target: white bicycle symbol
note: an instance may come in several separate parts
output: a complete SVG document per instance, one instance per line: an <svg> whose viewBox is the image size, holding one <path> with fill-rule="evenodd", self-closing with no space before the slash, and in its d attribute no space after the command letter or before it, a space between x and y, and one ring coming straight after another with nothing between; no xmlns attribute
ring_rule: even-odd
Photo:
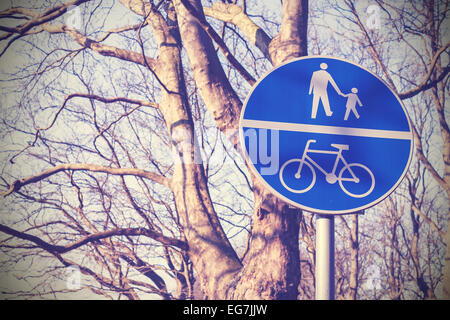
<svg viewBox="0 0 450 320"><path fill-rule="evenodd" d="M307 141L306 146L301 159L293 159L289 160L282 165L279 173L279 177L282 184L286 189L294 193L304 193L310 190L314 185L316 181L316 173L313 165L321 172L325 175L326 180L329 184L333 184L339 181L339 185L344 192L351 197L362 198L368 195L373 191L375 184L375 179L373 174L365 165L358 163L349 163L343 158L342 153L343 150L349 150L349 146L342 144L331 144L331 146L337 149L337 151L319 150L310 149L310 143L316 143L316 140L311 139ZM312 179L310 183L305 187L295 188L297 187L289 187L285 181L283 174L287 166L293 163L298 163L298 168L294 176L296 180L301 179L303 168L307 168L311 171ZM355 174L352 168L360 168L369 175L370 179L370 186L367 191L360 193L353 193L348 190L348 188L356 183L357 185L361 180ZM308 153L332 154L336 155L336 159L333 168L331 172L327 172L308 155ZM340 171L337 177L335 173L340 160L345 165ZM350 174L346 174L347 171Z"/></svg>

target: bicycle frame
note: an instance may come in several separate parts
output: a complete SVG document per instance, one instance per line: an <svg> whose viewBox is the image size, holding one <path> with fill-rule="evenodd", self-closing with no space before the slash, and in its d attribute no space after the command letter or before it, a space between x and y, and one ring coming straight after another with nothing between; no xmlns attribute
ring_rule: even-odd
<svg viewBox="0 0 450 320"><path fill-rule="evenodd" d="M338 148L338 151L318 150L310 149L310 144L316 142L316 140L308 140L302 157L302 161L299 166L296 176L300 177L300 173L302 169L303 163L307 160L327 177L330 175L334 178L336 178L336 174L335 174L339 161L342 161L345 167L348 167L348 170L353 178L341 178L342 181L348 181L359 182L356 176L348 165L347 161L346 161L342 155L342 149ZM327 154L331 154L336 155L335 164L334 162L333 168L331 172L327 172L316 162L308 155L308 153ZM333 183L337 181L335 179Z"/></svg>

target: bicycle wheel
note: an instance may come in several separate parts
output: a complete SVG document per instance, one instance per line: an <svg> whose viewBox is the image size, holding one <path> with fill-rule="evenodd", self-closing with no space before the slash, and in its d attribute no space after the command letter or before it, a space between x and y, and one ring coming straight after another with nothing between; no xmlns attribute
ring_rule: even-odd
<svg viewBox="0 0 450 320"><path fill-rule="evenodd" d="M373 191L375 184L375 179L373 173L364 165L357 163L352 163L342 168L339 174L338 178L339 184L343 191L348 195L352 197L358 198L362 198L368 195Z"/></svg>
<svg viewBox="0 0 450 320"><path fill-rule="evenodd" d="M296 193L303 193L308 191L312 188L315 183L316 177L315 171L311 164L301 159L291 159L283 164L279 172L279 176L281 183L285 188L291 192ZM300 177L297 178L296 175L300 165L302 165L302 169L300 173Z"/></svg>

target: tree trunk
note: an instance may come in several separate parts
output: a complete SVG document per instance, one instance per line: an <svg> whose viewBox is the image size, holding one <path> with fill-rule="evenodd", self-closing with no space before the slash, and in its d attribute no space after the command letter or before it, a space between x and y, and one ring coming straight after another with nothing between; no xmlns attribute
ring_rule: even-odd
<svg viewBox="0 0 450 320"><path fill-rule="evenodd" d="M196 159L198 144L195 140L193 119L187 97L181 59L181 47L170 28L159 13L153 13L148 17L160 44L159 64L156 71L167 90L163 90L160 109L163 113L172 142L174 161L174 170L171 187L173 191L176 206L189 248L187 253L195 268L196 278L199 282L206 298L219 299L224 297L223 293L230 282L233 275L241 266L239 259L230 244L221 226L212 204L202 163Z"/></svg>
<svg viewBox="0 0 450 320"><path fill-rule="evenodd" d="M242 299L296 299L298 294L298 288L300 277L300 262L298 241L299 233L299 211L292 209L285 203L267 191L258 180L253 179L254 186L255 206L252 231L252 239L248 253L243 262L243 266L233 282L225 293L225 298ZM194 78L207 108L211 111L220 129L230 138L234 138L233 142L236 146L235 134L238 127L238 122L241 103L228 81L216 54L211 40L198 21L204 21L205 17L199 0L180 0L174 2L181 36L194 74ZM285 1L283 5L283 22L280 33L270 45L273 64L278 65L292 58L306 55L306 32L308 8L307 1L298 1ZM194 8L196 16L185 6L185 2Z"/></svg>
<svg viewBox="0 0 450 320"><path fill-rule="evenodd" d="M252 239L249 250L243 261L244 266L232 287L227 297L233 299L296 299L298 294L298 287L300 280L299 229L299 223L300 213L298 209L293 209L264 189L265 187L255 183L255 197L262 202L256 204L253 220Z"/></svg>

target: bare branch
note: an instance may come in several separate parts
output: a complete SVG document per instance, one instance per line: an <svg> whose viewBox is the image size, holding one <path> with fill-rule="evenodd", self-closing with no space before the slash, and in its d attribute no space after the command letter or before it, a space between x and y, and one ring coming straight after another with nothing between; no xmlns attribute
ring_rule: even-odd
<svg viewBox="0 0 450 320"><path fill-rule="evenodd" d="M448 43L438 50L431 61L429 69L427 73L421 83L414 88L406 92L398 94L401 99L407 99L412 97L430 88L435 85L446 77L450 70L450 66L446 66L436 79L430 81L431 78L435 69L436 64L441 54L447 50L450 46L450 42L446 42Z"/></svg>
<svg viewBox="0 0 450 320"><path fill-rule="evenodd" d="M24 14L33 18L31 20L17 27L13 28L2 27L2 30L12 33L16 33L23 34L35 27L43 24L53 20L66 13L68 8L72 6L77 6L90 0L76 0L74 1L68 2L58 6L50 9L40 15L36 13L31 10L22 8L11 8L4 11L0 13L0 17L5 16L16 13Z"/></svg>
<svg viewBox="0 0 450 320"><path fill-rule="evenodd" d="M435 229L438 234L443 238L444 238L445 234L446 233L442 231L429 217L425 215L425 213L420 210L416 205L412 203L411 206L412 210L424 219L424 221L430 225L433 229Z"/></svg>
<svg viewBox="0 0 450 320"><path fill-rule="evenodd" d="M114 97L108 98L92 94L80 93L74 93L66 96L63 103L57 111L49 125L45 127L37 128L35 135L34 140L21 150L12 157L11 156L10 162L13 163L15 158L26 150L35 145L39 137L40 131L45 131L51 128L55 123L60 114L66 106L69 100L78 97L90 99L99 101L105 103L126 102L124 103L136 104L139 106L146 106L154 108L159 108L159 105L157 103L146 101L129 98L123 97Z"/></svg>
<svg viewBox="0 0 450 320"><path fill-rule="evenodd" d="M119 228L87 235L76 241L64 246L57 245L53 245L43 240L36 236L25 233L0 224L0 231L24 240L30 241L34 243L39 247L51 253L57 253L62 254L78 248L89 243L114 236L146 236L164 244L177 247L183 250L187 250L187 245L185 242L178 239L168 237L158 232L149 229L141 228Z"/></svg>
<svg viewBox="0 0 450 320"><path fill-rule="evenodd" d="M77 0L75 1L69 2L56 7L52 8L41 14L29 9L23 8L10 8L0 13L0 18L7 18L13 16L18 13L27 16L31 18L31 20L27 18L28 22L13 28L9 28L4 26L0 26L0 30L4 31L7 33L0 37L0 40L4 40L8 38L14 34L18 34L17 36L11 39L5 47L0 54L1 57L10 46L12 43L26 35L38 33L43 30L37 30L33 28L40 26L53 20L66 13L68 8L73 6L77 6L90 0Z"/></svg>
<svg viewBox="0 0 450 320"><path fill-rule="evenodd" d="M3 18L9 18L14 17L15 13L16 14L24 15L27 20L31 19L29 18L34 18L38 17L38 15L34 10L26 9L28 8L17 7L13 7L0 12L0 19Z"/></svg>
<svg viewBox="0 0 450 320"><path fill-rule="evenodd" d="M244 67L240 63L234 56L228 48L224 41L216 32L213 28L206 20L203 15L198 13L194 6L188 1L184 0L180 0L180 1L189 13L196 19L199 24L205 31L214 41L219 47L222 52L229 62L250 85L255 85L256 81Z"/></svg>
<svg viewBox="0 0 450 320"><path fill-rule="evenodd" d="M115 97L107 98L92 94L77 93L67 95L63 103L56 113L52 121L47 127L43 128L38 128L38 131L48 130L54 124L62 110L64 109L68 101L74 98L79 97L91 99L105 103L126 102L124 103L136 104L140 106L146 106L154 108L158 108L159 107L157 103L150 102L146 101L123 97Z"/></svg>
<svg viewBox="0 0 450 320"><path fill-rule="evenodd" d="M395 84L390 75L386 66L383 62L381 57L367 29L361 20L360 16L357 12L354 2L347 0L344 1L352 13L355 19L354 23L357 24L360 29L364 35L365 39L368 44L368 49L372 56L375 62L379 65L383 72L390 87L397 92Z"/></svg>
<svg viewBox="0 0 450 320"><path fill-rule="evenodd" d="M255 45L264 55L271 62L271 58L269 52L269 45L272 39L268 36L266 32L250 19L248 15L245 12L245 8L242 8L235 4L217 2L211 7L205 7L203 8L205 15L237 26L245 35L249 41Z"/></svg>
<svg viewBox="0 0 450 320"><path fill-rule="evenodd" d="M144 57L140 54L136 52L129 50L123 49L108 45L102 44L98 41L90 39L75 29L69 27L65 25L43 24L42 29L50 33L56 34L59 33L64 33L68 35L80 45L85 48L88 48L100 54L100 55L114 57L124 61L133 62L146 67L150 66L154 70L156 66L157 61L149 57Z"/></svg>
<svg viewBox="0 0 450 320"><path fill-rule="evenodd" d="M126 7L135 13L141 16L145 16L151 11L152 7L152 3L141 0L120 0L121 3Z"/></svg>
<svg viewBox="0 0 450 320"><path fill-rule="evenodd" d="M11 194L11 193L19 191L23 186L40 181L59 172L69 170L81 170L93 172L100 172L115 175L125 176L126 175L137 176L151 180L170 188L171 184L171 180L165 177L155 173L140 169L130 168L113 168L94 164L72 163L67 164L63 164L55 166L40 173L39 174L15 181L10 185L8 190L1 194L5 197Z"/></svg>
<svg viewBox="0 0 450 320"><path fill-rule="evenodd" d="M155 272L151 266L135 255L131 257L125 255L121 255L121 258L124 260L135 269L143 275L150 279L156 286L159 291L159 294L165 299L170 299L171 295L167 291L167 287L165 282L163 278L162 278Z"/></svg>
<svg viewBox="0 0 450 320"><path fill-rule="evenodd" d="M439 184L442 188L448 192L449 188L450 188L445 181L439 174L433 166L425 155L424 153L421 139L415 127L413 126L413 133L417 154L417 156L431 174L433 177Z"/></svg>

